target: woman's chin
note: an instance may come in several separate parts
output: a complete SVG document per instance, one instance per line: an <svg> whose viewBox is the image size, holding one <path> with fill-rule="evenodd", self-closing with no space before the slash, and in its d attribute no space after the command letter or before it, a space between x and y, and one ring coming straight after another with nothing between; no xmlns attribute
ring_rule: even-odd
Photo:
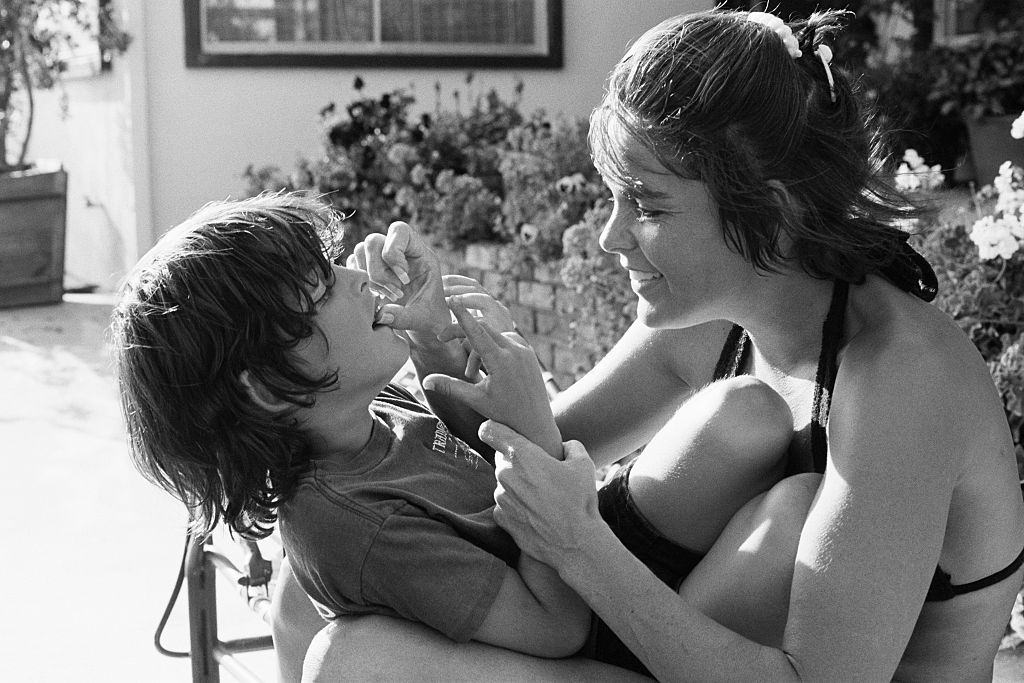
<svg viewBox="0 0 1024 683"><path fill-rule="evenodd" d="M669 311L664 306L654 305L641 297L638 302L636 321L647 327L653 329L681 329L697 325L704 321L697 320L679 311Z"/></svg>

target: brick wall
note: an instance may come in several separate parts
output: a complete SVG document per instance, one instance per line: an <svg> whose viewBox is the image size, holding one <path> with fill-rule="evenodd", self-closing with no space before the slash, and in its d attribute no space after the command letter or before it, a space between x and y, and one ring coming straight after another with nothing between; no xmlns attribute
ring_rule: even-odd
<svg viewBox="0 0 1024 683"><path fill-rule="evenodd" d="M562 283L557 267L547 266L539 267L515 280L501 273L502 251L507 246L496 244L473 244L464 250L439 252L446 272L462 274L478 280L488 292L500 300L509 308L520 331L532 344L542 364L551 374L554 381L560 389L565 389L592 367L594 354L591 349L569 342L569 321L559 312L561 297L568 297L568 291Z"/></svg>

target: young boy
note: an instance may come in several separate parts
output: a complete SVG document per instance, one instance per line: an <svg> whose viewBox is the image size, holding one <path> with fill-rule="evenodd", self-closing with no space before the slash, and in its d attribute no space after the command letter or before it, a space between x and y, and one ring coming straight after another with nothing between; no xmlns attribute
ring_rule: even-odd
<svg viewBox="0 0 1024 683"><path fill-rule="evenodd" d="M567 656L580 650L590 626L590 610L550 568L523 554L493 520L494 464L472 431L481 419L426 393L436 415L390 381L411 355L420 378L435 372L465 379L466 355L459 341L441 342L437 336L450 322L436 258L405 224L394 224L385 239L400 243L407 268L401 270L402 291L389 293L398 303L386 303L371 291L366 272L334 264L338 220L321 202L298 194L266 194L248 200L210 204L164 236L127 278L112 326L122 404L133 458L141 473L186 503L199 530L210 531L220 520L247 538L263 538L278 524L292 570L324 618L375 612L423 622L457 641L475 640L544 657ZM494 416L560 454L561 442L548 405ZM379 321L400 319L403 335ZM539 370L523 384L529 392L540 379ZM463 427L456 436L438 414Z"/></svg>

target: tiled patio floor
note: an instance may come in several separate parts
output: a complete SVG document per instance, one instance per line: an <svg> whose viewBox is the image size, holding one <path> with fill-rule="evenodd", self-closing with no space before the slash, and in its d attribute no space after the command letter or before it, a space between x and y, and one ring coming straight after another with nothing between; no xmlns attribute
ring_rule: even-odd
<svg viewBox="0 0 1024 683"><path fill-rule="evenodd" d="M0 516L0 528L8 557L1 572L4 599L0 627L0 680L15 682L164 682L190 680L190 661L158 655L152 644L153 633L176 578L182 548L185 514L180 505L142 479L131 467L124 442L113 381L102 343L111 305L100 296L70 296L58 306L0 310L0 460L3 464L6 515ZM266 629L224 585L225 598L219 601L222 635L226 638L267 633ZM177 650L188 650L187 622L183 597L165 630L164 646ZM272 682L275 664L271 652L243 655L242 661Z"/></svg>
<svg viewBox="0 0 1024 683"><path fill-rule="evenodd" d="M158 654L152 644L153 633L174 582L182 548L185 516L179 504L143 480L131 467L125 447L112 374L103 346L111 301L99 295L68 295L61 305L0 310L0 460L4 468L6 515L0 517L0 529L8 557L1 572L4 599L0 627L0 681L62 683L68 681L137 682L189 681L191 668L187 659L171 659ZM267 631L222 581L219 605L223 638L262 635ZM999 653L995 682L1024 681L1024 648ZM188 648L184 602L182 598L163 635L165 647L180 650ZM242 654L242 661L267 681L275 678L272 652Z"/></svg>

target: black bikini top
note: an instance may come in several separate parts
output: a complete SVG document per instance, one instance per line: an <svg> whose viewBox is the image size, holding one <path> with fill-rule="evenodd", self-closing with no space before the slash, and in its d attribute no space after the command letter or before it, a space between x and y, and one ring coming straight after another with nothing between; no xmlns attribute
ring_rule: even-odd
<svg viewBox="0 0 1024 683"><path fill-rule="evenodd" d="M828 453L826 428L837 370L837 355L842 337L849 287L846 281L835 281L830 306L823 325L821 348L815 380L810 430L813 471L824 474ZM929 264L906 243L894 265L880 272L896 286L930 302L937 293L936 278ZM1003 569L987 577L969 583L956 585L952 584L950 574L937 567L926 597L926 601L943 601L993 585L1014 574L1024 562L1024 548L1018 557ZM734 324L727 338L714 372L714 380L735 376L743 371L747 364L752 346L749 337L743 328ZM791 463L786 472L795 472Z"/></svg>

